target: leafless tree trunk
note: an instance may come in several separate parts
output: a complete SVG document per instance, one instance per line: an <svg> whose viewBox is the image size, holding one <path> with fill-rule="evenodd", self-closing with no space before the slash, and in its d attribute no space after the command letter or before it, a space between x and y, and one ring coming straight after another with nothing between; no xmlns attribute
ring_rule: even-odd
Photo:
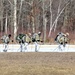
<svg viewBox="0 0 75 75"><path fill-rule="evenodd" d="M63 27L65 27L68 23L67 22L69 18L69 14L70 4L69 2L69 5L65 7L64 13L65 17L64 15L64 20ZM66 3L66 2L65 1L65 3Z"/></svg>
<svg viewBox="0 0 75 75"><path fill-rule="evenodd" d="M57 17L59 15L61 3L61 0L59 0L59 4L58 8ZM57 19L54 27L54 32L55 32L57 25L58 20Z"/></svg>
<svg viewBox="0 0 75 75"><path fill-rule="evenodd" d="M1 35L2 37L3 27L3 5L2 0L1 1L1 19L2 17L1 22Z"/></svg>
<svg viewBox="0 0 75 75"><path fill-rule="evenodd" d="M46 26L47 20L45 16L45 7L44 9L45 5L44 3L45 1L46 0L41 1L43 2L43 7L42 5L43 11L43 25L44 37L44 44L46 40Z"/></svg>
<svg viewBox="0 0 75 75"><path fill-rule="evenodd" d="M34 17L32 15L32 32L35 33L35 26L34 21Z"/></svg>
<svg viewBox="0 0 75 75"><path fill-rule="evenodd" d="M24 0L21 0L20 5L19 15L18 20L18 26L19 24L20 20L21 16L20 18L21 14L22 6Z"/></svg>
<svg viewBox="0 0 75 75"><path fill-rule="evenodd" d="M54 0L50 0L50 26L49 37L51 33L51 29L53 21L52 22L53 17L52 14L53 16L52 11L52 1Z"/></svg>
<svg viewBox="0 0 75 75"><path fill-rule="evenodd" d="M35 25L34 20L35 22L34 17L34 12L35 14L34 9L34 7L33 9L34 4L32 0L32 32L35 33Z"/></svg>
<svg viewBox="0 0 75 75"><path fill-rule="evenodd" d="M5 25L5 32L7 35L7 14L6 12L6 16Z"/></svg>
<svg viewBox="0 0 75 75"><path fill-rule="evenodd" d="M14 0L14 41L17 35L17 0Z"/></svg>

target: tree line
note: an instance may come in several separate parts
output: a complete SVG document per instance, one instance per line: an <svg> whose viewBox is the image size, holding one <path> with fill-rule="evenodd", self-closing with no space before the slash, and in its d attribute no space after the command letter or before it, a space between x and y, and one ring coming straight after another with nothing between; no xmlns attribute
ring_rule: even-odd
<svg viewBox="0 0 75 75"><path fill-rule="evenodd" d="M14 40L17 35L17 34L24 33L22 34L31 33L39 32L39 30L42 34L42 37L44 41L44 42L51 41L56 35L56 33L61 32L65 32L65 33L67 32L73 36L73 37L70 36L71 39L74 39L75 37L73 34L75 33L75 0L0 0L0 36L4 35L5 34L10 34L8 33L12 34L12 37Z"/></svg>

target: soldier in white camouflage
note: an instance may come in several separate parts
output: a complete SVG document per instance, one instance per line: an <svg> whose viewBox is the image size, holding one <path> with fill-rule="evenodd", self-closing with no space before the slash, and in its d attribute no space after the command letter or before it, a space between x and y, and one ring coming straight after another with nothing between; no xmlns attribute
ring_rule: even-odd
<svg viewBox="0 0 75 75"><path fill-rule="evenodd" d="M55 39L55 40L59 45L59 49L63 50L61 48L61 46L65 47L69 40L68 38L69 34L70 33L63 34L65 33L59 32L61 33L58 33Z"/></svg>
<svg viewBox="0 0 75 75"><path fill-rule="evenodd" d="M11 35L10 33L9 35L5 35L1 37L2 42L4 45L4 50L2 51L7 52L7 48L10 41Z"/></svg>
<svg viewBox="0 0 75 75"><path fill-rule="evenodd" d="M21 53L23 50L23 49L27 50L27 47L28 45L31 41L30 37L26 34L21 34L17 35L16 39L17 41L20 45ZM25 45L25 49L24 47Z"/></svg>
<svg viewBox="0 0 75 75"><path fill-rule="evenodd" d="M35 46L35 52L38 52L37 46L38 48L38 42L42 42L41 37L40 39L41 35L41 32L37 32L39 33L33 33L32 36L32 42L34 42Z"/></svg>
<svg viewBox="0 0 75 75"><path fill-rule="evenodd" d="M40 41L41 32L37 32L39 33L33 33L32 36L32 42L40 42L41 40Z"/></svg>

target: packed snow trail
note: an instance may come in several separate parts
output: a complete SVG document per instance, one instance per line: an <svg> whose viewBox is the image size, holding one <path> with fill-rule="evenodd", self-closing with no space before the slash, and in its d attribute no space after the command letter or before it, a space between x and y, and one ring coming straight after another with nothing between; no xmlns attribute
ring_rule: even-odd
<svg viewBox="0 0 75 75"><path fill-rule="evenodd" d="M64 49L61 45L62 50L60 49L59 49L58 45L38 45L38 49L37 47L38 52L75 52L75 45L66 45L66 47ZM18 44L9 44L8 47L7 52L20 52L20 45ZM25 45L22 51L23 52L35 52L35 45L33 43L32 45L28 45L26 50ZM0 44L0 52L3 52L4 48L4 45L2 44Z"/></svg>

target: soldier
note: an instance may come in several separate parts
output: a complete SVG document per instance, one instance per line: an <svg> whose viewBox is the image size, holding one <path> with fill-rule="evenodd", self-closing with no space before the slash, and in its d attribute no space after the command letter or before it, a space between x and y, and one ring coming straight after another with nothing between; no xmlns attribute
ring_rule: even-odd
<svg viewBox="0 0 75 75"><path fill-rule="evenodd" d="M29 34L26 34L26 38L25 42L29 44L30 42L31 44L31 33L27 33Z"/></svg>
<svg viewBox="0 0 75 75"><path fill-rule="evenodd" d="M63 34L65 33L58 33L55 39L56 42L60 44L64 44L64 47L66 43L67 45L69 38L68 40L69 33Z"/></svg>
<svg viewBox="0 0 75 75"><path fill-rule="evenodd" d="M21 53L23 49L27 50L27 47L28 45L31 41L30 37L26 34L19 34L16 38L17 41L19 42L21 51ZM25 49L24 47L25 45Z"/></svg>
<svg viewBox="0 0 75 75"><path fill-rule="evenodd" d="M16 40L20 45L21 53L23 49L23 45L25 44L25 35L24 34L20 34L16 36Z"/></svg>
<svg viewBox="0 0 75 75"><path fill-rule="evenodd" d="M32 36L32 42L40 42L40 40L41 32L37 32L39 33L33 33Z"/></svg>
<svg viewBox="0 0 75 75"><path fill-rule="evenodd" d="M31 42L31 33L27 33L29 34L26 34L25 43L25 50L27 50L28 46Z"/></svg>
<svg viewBox="0 0 75 75"><path fill-rule="evenodd" d="M16 41L19 43L25 43L25 35L24 34L20 34L16 36Z"/></svg>
<svg viewBox="0 0 75 75"><path fill-rule="evenodd" d="M59 45L60 48L60 45L63 45L64 48L67 43L68 43L69 39L68 40L69 33L63 34L65 33L59 32L61 33L58 33L55 39L55 40Z"/></svg>
<svg viewBox="0 0 75 75"><path fill-rule="evenodd" d="M32 36L32 42L36 43L35 44L35 52L39 51L37 50L38 44L38 42L41 42L40 38L41 34L41 32L37 32L39 33L33 33Z"/></svg>
<svg viewBox="0 0 75 75"><path fill-rule="evenodd" d="M2 51L7 52L7 48L10 41L11 35L10 33L9 35L5 35L1 37L2 42L4 43L4 50Z"/></svg>

